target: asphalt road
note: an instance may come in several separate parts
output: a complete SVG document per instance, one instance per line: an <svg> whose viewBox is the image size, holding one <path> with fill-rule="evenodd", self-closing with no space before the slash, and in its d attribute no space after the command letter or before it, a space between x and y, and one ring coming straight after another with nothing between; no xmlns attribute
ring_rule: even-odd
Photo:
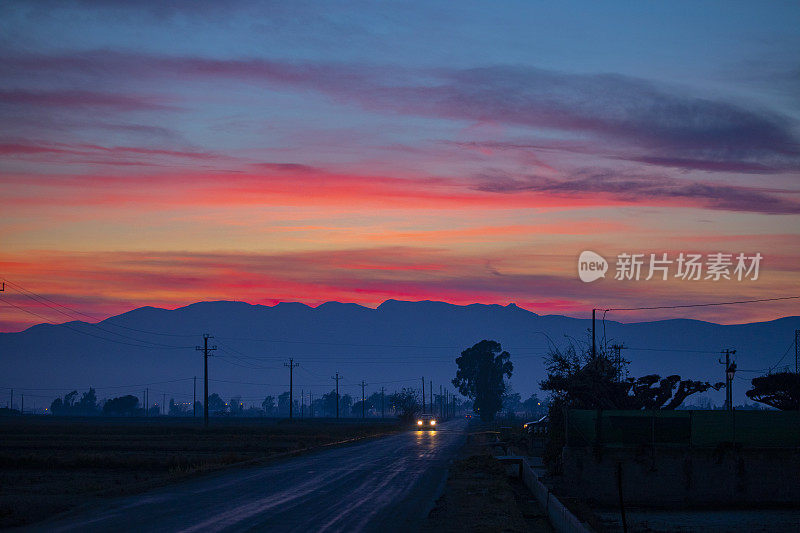
<svg viewBox="0 0 800 533"><path fill-rule="evenodd" d="M413 531L419 528L443 487L449 463L463 442L465 425L463 419L443 424L438 431L411 431L378 439L306 454L257 467L235 469L160 488L143 494L110 500L90 509L78 510L27 529L37 531L170 531L193 532L222 531L300 531L304 533L322 531Z"/></svg>

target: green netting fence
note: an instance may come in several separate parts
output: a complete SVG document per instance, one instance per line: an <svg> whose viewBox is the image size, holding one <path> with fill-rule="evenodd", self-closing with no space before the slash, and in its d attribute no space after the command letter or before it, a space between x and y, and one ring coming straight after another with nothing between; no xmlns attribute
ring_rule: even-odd
<svg viewBox="0 0 800 533"><path fill-rule="evenodd" d="M679 410L636 411L620 410L569 410L567 414L567 442L569 446L605 445L610 446L628 446L645 444L714 447L722 443L733 443L755 447L800 447L800 412L792 411L701 411Z"/></svg>

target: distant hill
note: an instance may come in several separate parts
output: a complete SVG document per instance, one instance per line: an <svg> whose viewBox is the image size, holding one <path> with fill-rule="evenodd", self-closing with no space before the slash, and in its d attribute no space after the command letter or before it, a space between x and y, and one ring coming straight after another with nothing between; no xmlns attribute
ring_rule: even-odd
<svg viewBox="0 0 800 533"><path fill-rule="evenodd" d="M511 352L515 369L511 386L525 396L536 390L544 374L543 359L549 339L561 345L570 337L584 341L592 321L556 315L541 316L513 305L459 305L431 301L413 302L387 300L376 309L331 301L315 308L299 303L282 303L270 306L225 301L196 303L173 311L145 306L92 325L84 322L37 325L19 333L0 333L0 386L16 389L15 405L21 390L26 394L26 408L48 404L55 395L96 386L100 399L130 393L139 395L149 383L151 399L192 399L192 376L198 376L198 397L202 391L202 356L194 347L201 344L204 331L216 336L210 343L219 346L209 364L212 390L226 398L239 393L247 403L288 390L288 371L282 363L290 357L300 364L293 375L296 391L313 392L316 396L333 388L332 374L338 370L344 377L342 392L360 396L359 382L366 379L368 395L384 386L388 392L404 386L420 387L420 376L433 381L436 392L453 377L458 352L483 339L495 339ZM800 316L765 322L728 326L693 320L671 320L625 324L598 320L598 340L604 335L631 348L622 352L631 362L631 374L660 373L723 382L723 368L717 361L721 348L736 348L739 371L734 387L736 402L744 401L750 378L759 374L745 371L773 366L785 355L780 367L794 364L793 334L800 326ZM715 393L710 396L720 404L724 395Z"/></svg>

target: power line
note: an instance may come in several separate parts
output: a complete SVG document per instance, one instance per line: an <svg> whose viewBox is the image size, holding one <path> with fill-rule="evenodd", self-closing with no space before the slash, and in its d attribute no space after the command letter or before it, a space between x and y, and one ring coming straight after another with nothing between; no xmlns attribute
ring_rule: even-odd
<svg viewBox="0 0 800 533"><path fill-rule="evenodd" d="M695 304L684 304L680 305L658 306L638 307L628 308L610 308L604 310L606 311L626 311L645 310L668 309L681 308L704 307L726 305L742 304L762 302L773 301L796 299L800 299L800 295L794 296L747 300L709 303Z"/></svg>
<svg viewBox="0 0 800 533"><path fill-rule="evenodd" d="M89 336L109 342L110 342L143 348L178 349L185 349L190 347L184 346L162 345L156 346L145 344L137 344L108 338L78 329L68 324L57 324L42 315L19 306L3 298L0 298L1 301L19 310L38 317L51 325L63 327L77 333Z"/></svg>
<svg viewBox="0 0 800 533"><path fill-rule="evenodd" d="M25 295L31 295L60 307L67 309L82 316L106 323L113 326L133 331L155 335L169 336L174 337L195 337L195 334L180 334L157 332L135 328L114 323L111 319L103 319L83 312L52 300L46 297L29 290L16 283L9 281L8 279L2 278L4 281ZM55 310L73 318L72 316L66 314L59 310L54 308Z"/></svg>

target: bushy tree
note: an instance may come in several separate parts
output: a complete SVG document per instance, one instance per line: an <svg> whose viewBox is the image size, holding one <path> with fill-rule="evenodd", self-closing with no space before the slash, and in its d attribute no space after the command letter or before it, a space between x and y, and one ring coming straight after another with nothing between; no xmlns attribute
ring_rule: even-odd
<svg viewBox="0 0 800 533"><path fill-rule="evenodd" d="M401 390L390 395L387 399L393 410L402 421L408 422L414 419L421 410L419 398L415 389L411 388L402 388Z"/></svg>
<svg viewBox="0 0 800 533"><path fill-rule="evenodd" d="M174 398L170 398L168 410L168 414L171 416L187 416L189 413L189 408L186 404L182 403L176 403Z"/></svg>
<svg viewBox="0 0 800 533"><path fill-rule="evenodd" d="M225 401L216 393L212 393L208 398L208 407L209 413L224 413L226 409Z"/></svg>
<svg viewBox="0 0 800 533"><path fill-rule="evenodd" d="M513 414L522 407L521 395L512 391L509 385L503 395L502 402L503 409L507 415Z"/></svg>
<svg viewBox="0 0 800 533"><path fill-rule="evenodd" d="M132 416L138 413L139 409L139 398L133 395L125 395L125 396L113 398L106 401L103 406L103 414L107 416Z"/></svg>
<svg viewBox="0 0 800 533"><path fill-rule="evenodd" d="M800 410L800 374L788 372L781 372L751 379L752 389L745 392L747 397L753 400L781 410Z"/></svg>
<svg viewBox="0 0 800 533"><path fill-rule="evenodd" d="M50 412L56 415L83 416L87 416L99 414L100 409L98 403L95 389L90 388L87 392L83 393L79 401L76 400L79 394L77 390L73 390L62 398L57 398L51 403Z"/></svg>
<svg viewBox="0 0 800 533"><path fill-rule="evenodd" d="M544 415L547 411L547 402L543 402L535 392L529 398L522 402L522 405L528 415L532 417L538 418Z"/></svg>
<svg viewBox="0 0 800 533"><path fill-rule="evenodd" d="M619 379L622 371L602 346L593 354L590 347L581 349L571 342L564 351L552 346L545 361L549 375L540 385L542 390L552 392L556 398L563 399L568 407L580 409L675 409L690 395L712 389L719 390L725 383L712 383L680 378L679 374L664 377L654 374L633 378ZM625 366L629 363L623 360L620 364Z"/></svg>
<svg viewBox="0 0 800 533"><path fill-rule="evenodd" d="M510 378L514 368L510 360L510 355L507 351L503 351L501 346L498 342L490 340L484 340L465 350L455 359L458 366L456 376L452 381L462 395L474 400L474 409L484 421L491 421L502 407L502 398L507 386L503 377Z"/></svg>
<svg viewBox="0 0 800 533"><path fill-rule="evenodd" d="M717 390L725 384L682 379L677 374L663 378L654 374L636 378L621 379L629 362L622 359L618 364L608 352L606 344L601 342L594 354L590 343L580 347L571 341L563 350L551 345L546 360L547 378L539 384L541 389L552 393L549 408L549 439L543 459L552 468L556 469L564 442L564 408L587 409L624 409L629 410L652 409L675 409L690 395L713 388Z"/></svg>
<svg viewBox="0 0 800 533"><path fill-rule="evenodd" d="M237 416L242 414L244 410L243 404L241 400L241 396L235 396L230 399L228 403L228 407L229 411L232 415Z"/></svg>
<svg viewBox="0 0 800 533"><path fill-rule="evenodd" d="M265 415L269 417L275 416L275 411L276 409L275 398L270 395L265 397L261 404L263 410Z"/></svg>
<svg viewBox="0 0 800 533"><path fill-rule="evenodd" d="M91 387L88 391L82 394L81 398L74 407L76 414L86 416L98 414L99 408L95 389Z"/></svg>

